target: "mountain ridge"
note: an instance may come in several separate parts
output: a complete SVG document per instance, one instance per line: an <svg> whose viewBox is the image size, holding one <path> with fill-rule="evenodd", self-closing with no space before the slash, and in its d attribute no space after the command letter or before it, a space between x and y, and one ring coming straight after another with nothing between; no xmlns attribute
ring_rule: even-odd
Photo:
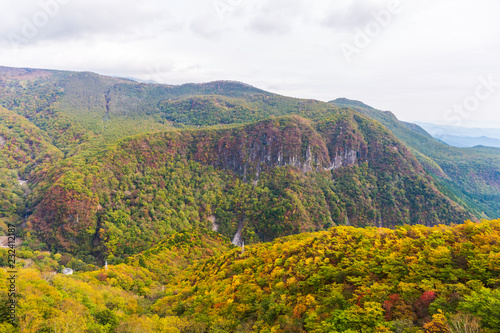
<svg viewBox="0 0 500 333"><path fill-rule="evenodd" d="M500 170L500 151L496 149L460 148L450 146L432 137L426 132L422 132L421 127L412 126L408 127L404 122L400 122L395 116L388 116L387 112L377 110L370 107L369 109L355 106L353 108L373 119L377 120L385 126L408 146L429 173L433 175L440 188L456 201L465 206L479 218L498 217L500 213L500 188L499 184Z"/></svg>
<svg viewBox="0 0 500 333"><path fill-rule="evenodd" d="M314 122L295 116L274 118L227 129L169 131L163 133L138 135L81 160L78 155L68 161L65 168L58 167L52 179L47 180L49 187L33 216L28 221L29 229L37 232L46 243L57 249L77 253L113 252L115 256L133 254L170 230L178 231L195 226L209 227L210 217L216 219L221 233L230 238L242 231L246 243L271 240L281 235L323 229L335 224L392 226L405 223L457 223L473 217L440 192L415 158L388 132L381 136L379 125L360 115L345 113L328 120ZM160 200L173 188L181 188L192 199L179 203L172 189L168 193L171 203L166 206ZM126 237L135 239L133 247L115 242L115 237L138 227L142 231ZM194 183L182 183L175 179L175 173L198 180ZM220 184L212 190L203 178L204 172ZM220 191L227 193L224 200Z"/></svg>
<svg viewBox="0 0 500 333"><path fill-rule="evenodd" d="M161 235L193 226L210 227L214 215L226 237L233 237L240 228L246 241L270 240L283 234L322 229L334 224L373 225L383 226L398 223L448 223L473 218L462 206L479 218L484 211L477 210L481 198L461 193L463 188L477 186L452 174L454 165L447 165L435 157L454 153L419 130L416 126L400 123L392 113L379 111L359 101L339 100L343 105L277 95L235 81L217 81L201 84L167 85L147 84L90 73L2 68L0 72L0 102L45 132L52 144L64 153L64 158L43 169L30 181L31 193L27 202L27 229L36 231L42 239L29 239L34 247L51 245L75 252L81 242L82 253L90 254L93 248L110 249L122 255L129 255L150 244L142 236L126 245L119 241L121 233L148 234L147 225ZM254 214L248 218L240 202L253 199L269 203L267 208L248 202ZM165 193L166 179L173 187L193 194L188 201L179 194ZM167 148L181 153L176 159L162 151L166 143L157 140L162 137L178 145ZM490 182L480 194L495 199L496 182ZM163 196L175 198L167 207L156 202L158 186ZM155 158L165 159L172 167L164 170L153 164ZM222 206L214 207L214 198L222 198L219 191L230 193ZM178 172L198 181L192 184L174 179ZM128 146L127 156L120 156L119 148L125 145L136 141L133 152ZM417 146L421 143L437 148L433 155ZM495 175L485 168L479 179L494 179ZM113 165L110 158L126 161L131 167ZM208 187L211 192L202 194L196 186ZM199 170L204 170L214 181L203 178ZM477 150L486 159L492 151ZM260 216L259 209L267 215Z"/></svg>
<svg viewBox="0 0 500 333"><path fill-rule="evenodd" d="M88 73L24 70L0 68L0 228L5 233L15 231L22 244L16 250L17 327L10 324L9 248L0 249L0 300L0 332L42 331L103 332L359 332L444 332L464 324L487 333L499 331L499 273L500 221L476 221L481 217L499 212L500 149L485 147L461 149L441 144L416 125L400 122L394 114L342 99L342 106L306 99L286 97L222 81L206 85L189 84L176 87L152 85ZM73 275L57 274L65 268L73 269Z"/></svg>

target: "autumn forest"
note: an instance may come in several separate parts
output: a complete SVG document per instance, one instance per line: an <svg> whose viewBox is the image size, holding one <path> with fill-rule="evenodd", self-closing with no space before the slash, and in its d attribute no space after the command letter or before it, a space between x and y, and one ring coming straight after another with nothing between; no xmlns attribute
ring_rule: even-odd
<svg viewBox="0 0 500 333"><path fill-rule="evenodd" d="M363 103L342 98L327 102L276 95L240 82L220 81L201 84L164 85L98 75L93 73L0 67L0 300L0 332L86 332L90 333L133 332L444 332L500 332L500 149L487 147L455 148L435 139L417 125L401 122L390 112L379 111Z"/></svg>

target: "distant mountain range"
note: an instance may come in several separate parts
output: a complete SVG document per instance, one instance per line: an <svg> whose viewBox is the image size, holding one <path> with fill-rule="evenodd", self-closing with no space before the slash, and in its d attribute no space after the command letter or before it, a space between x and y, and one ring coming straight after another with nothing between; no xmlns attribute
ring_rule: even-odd
<svg viewBox="0 0 500 333"><path fill-rule="evenodd" d="M418 122L418 124L434 137L450 145L457 147L472 147L477 146L500 147L500 129L492 128L471 128L424 123Z"/></svg>

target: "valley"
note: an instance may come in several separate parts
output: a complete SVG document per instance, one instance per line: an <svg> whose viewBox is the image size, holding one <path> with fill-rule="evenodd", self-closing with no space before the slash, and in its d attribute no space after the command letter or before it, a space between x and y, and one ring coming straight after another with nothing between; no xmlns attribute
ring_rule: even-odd
<svg viewBox="0 0 500 333"><path fill-rule="evenodd" d="M14 327L8 321L8 309L0 309L0 332L450 332L449 325L481 325L484 333L500 330L495 310L488 311L481 299L500 305L498 289L500 194L500 149L487 147L457 148L436 140L418 125L401 122L390 112L377 110L363 103L342 98L328 102L277 95L240 82L220 81L198 84L168 85L144 83L92 73L0 67L0 229L7 236L9 225L16 225L18 268L18 316ZM1 270L0 297L7 303L7 270ZM76 271L71 277L57 273L67 266ZM2 266L7 267L8 248L3 251Z"/></svg>

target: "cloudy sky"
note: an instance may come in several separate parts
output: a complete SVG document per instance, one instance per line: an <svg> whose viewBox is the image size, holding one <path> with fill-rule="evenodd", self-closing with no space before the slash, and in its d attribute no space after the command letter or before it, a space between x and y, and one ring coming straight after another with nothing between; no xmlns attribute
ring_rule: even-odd
<svg viewBox="0 0 500 333"><path fill-rule="evenodd" d="M218 80L222 79L242 81L266 90L284 95L328 101L340 97L360 100L379 109L392 111L401 119L411 121L426 121L453 125L500 127L500 0L202 0L0 0L0 65L8 66L93 71L101 74L136 78L172 84Z"/></svg>

